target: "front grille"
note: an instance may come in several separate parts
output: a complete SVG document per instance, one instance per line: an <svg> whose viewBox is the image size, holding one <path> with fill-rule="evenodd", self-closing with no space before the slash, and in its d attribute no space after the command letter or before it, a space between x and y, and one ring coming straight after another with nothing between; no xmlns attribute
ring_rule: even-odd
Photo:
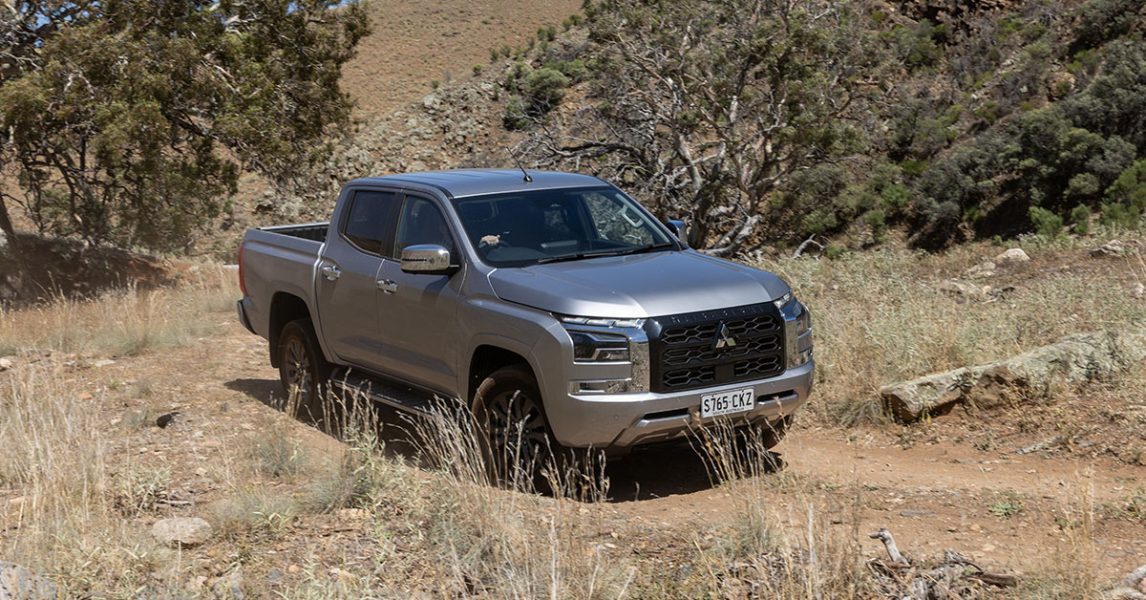
<svg viewBox="0 0 1146 600"><path fill-rule="evenodd" d="M655 392L673 392L765 378L781 374L784 369L784 323L779 311L771 302L753 305L652 318L645 322L650 341L651 387ZM725 334L736 344L717 348L717 340Z"/></svg>

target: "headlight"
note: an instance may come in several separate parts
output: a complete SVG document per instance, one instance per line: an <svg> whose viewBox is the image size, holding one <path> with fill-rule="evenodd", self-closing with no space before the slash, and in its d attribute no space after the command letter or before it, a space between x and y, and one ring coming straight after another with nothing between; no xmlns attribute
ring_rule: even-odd
<svg viewBox="0 0 1146 600"><path fill-rule="evenodd" d="M811 314L807 307L800 303L791 293L787 293L781 298L775 301L785 321L785 331L787 363L787 369L802 366L811 360L813 352Z"/></svg>
<svg viewBox="0 0 1146 600"><path fill-rule="evenodd" d="M569 331L574 347L574 360L578 362L628 362L630 357L628 339L622 335L616 335L593 332Z"/></svg>
<svg viewBox="0 0 1146 600"><path fill-rule="evenodd" d="M644 328L644 321L639 319L616 319L557 316L572 341L574 362L578 365L601 365L600 369L585 370L585 367L579 367L577 379L569 382L571 394L587 394L641 392L647 391L649 384L649 355L648 338ZM624 376L617 372L617 366L630 367Z"/></svg>

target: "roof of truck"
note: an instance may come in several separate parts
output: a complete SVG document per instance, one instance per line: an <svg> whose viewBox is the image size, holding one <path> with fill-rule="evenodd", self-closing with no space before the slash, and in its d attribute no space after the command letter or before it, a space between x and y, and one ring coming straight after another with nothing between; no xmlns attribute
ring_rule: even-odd
<svg viewBox="0 0 1146 600"><path fill-rule="evenodd" d="M603 181L595 177L581 174L549 171L527 170L532 182L526 182L521 169L457 169L451 170L410 173L355 179L351 184L372 184L400 185L404 183L425 185L437 188L456 198L460 197L529 190L568 188L607 185Z"/></svg>

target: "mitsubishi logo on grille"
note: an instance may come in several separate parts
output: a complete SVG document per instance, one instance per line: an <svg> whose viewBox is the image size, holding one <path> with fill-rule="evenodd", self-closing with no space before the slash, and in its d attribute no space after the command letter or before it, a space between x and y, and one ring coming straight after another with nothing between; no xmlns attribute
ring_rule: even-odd
<svg viewBox="0 0 1146 600"><path fill-rule="evenodd" d="M721 349L734 347L737 345L737 341L733 338L729 329L725 323L721 322L717 332L713 347L715 349Z"/></svg>

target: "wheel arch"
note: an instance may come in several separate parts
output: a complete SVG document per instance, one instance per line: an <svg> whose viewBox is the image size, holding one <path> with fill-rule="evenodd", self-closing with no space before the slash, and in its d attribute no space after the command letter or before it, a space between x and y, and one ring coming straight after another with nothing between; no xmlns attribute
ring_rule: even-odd
<svg viewBox="0 0 1146 600"><path fill-rule="evenodd" d="M493 343L479 344L472 352L468 371L465 401L467 405L472 402L477 389L485 378L498 369L513 365L522 365L529 371L540 390L541 386L538 371L527 357L528 354L508 349L501 345ZM539 400L544 404L544 392Z"/></svg>
<svg viewBox="0 0 1146 600"><path fill-rule="evenodd" d="M277 350L282 329L290 322L300 319L310 319L313 327L313 316L305 300L292 293L280 291L275 293L272 298L269 320L268 340L271 365L275 368L279 368L279 359Z"/></svg>

